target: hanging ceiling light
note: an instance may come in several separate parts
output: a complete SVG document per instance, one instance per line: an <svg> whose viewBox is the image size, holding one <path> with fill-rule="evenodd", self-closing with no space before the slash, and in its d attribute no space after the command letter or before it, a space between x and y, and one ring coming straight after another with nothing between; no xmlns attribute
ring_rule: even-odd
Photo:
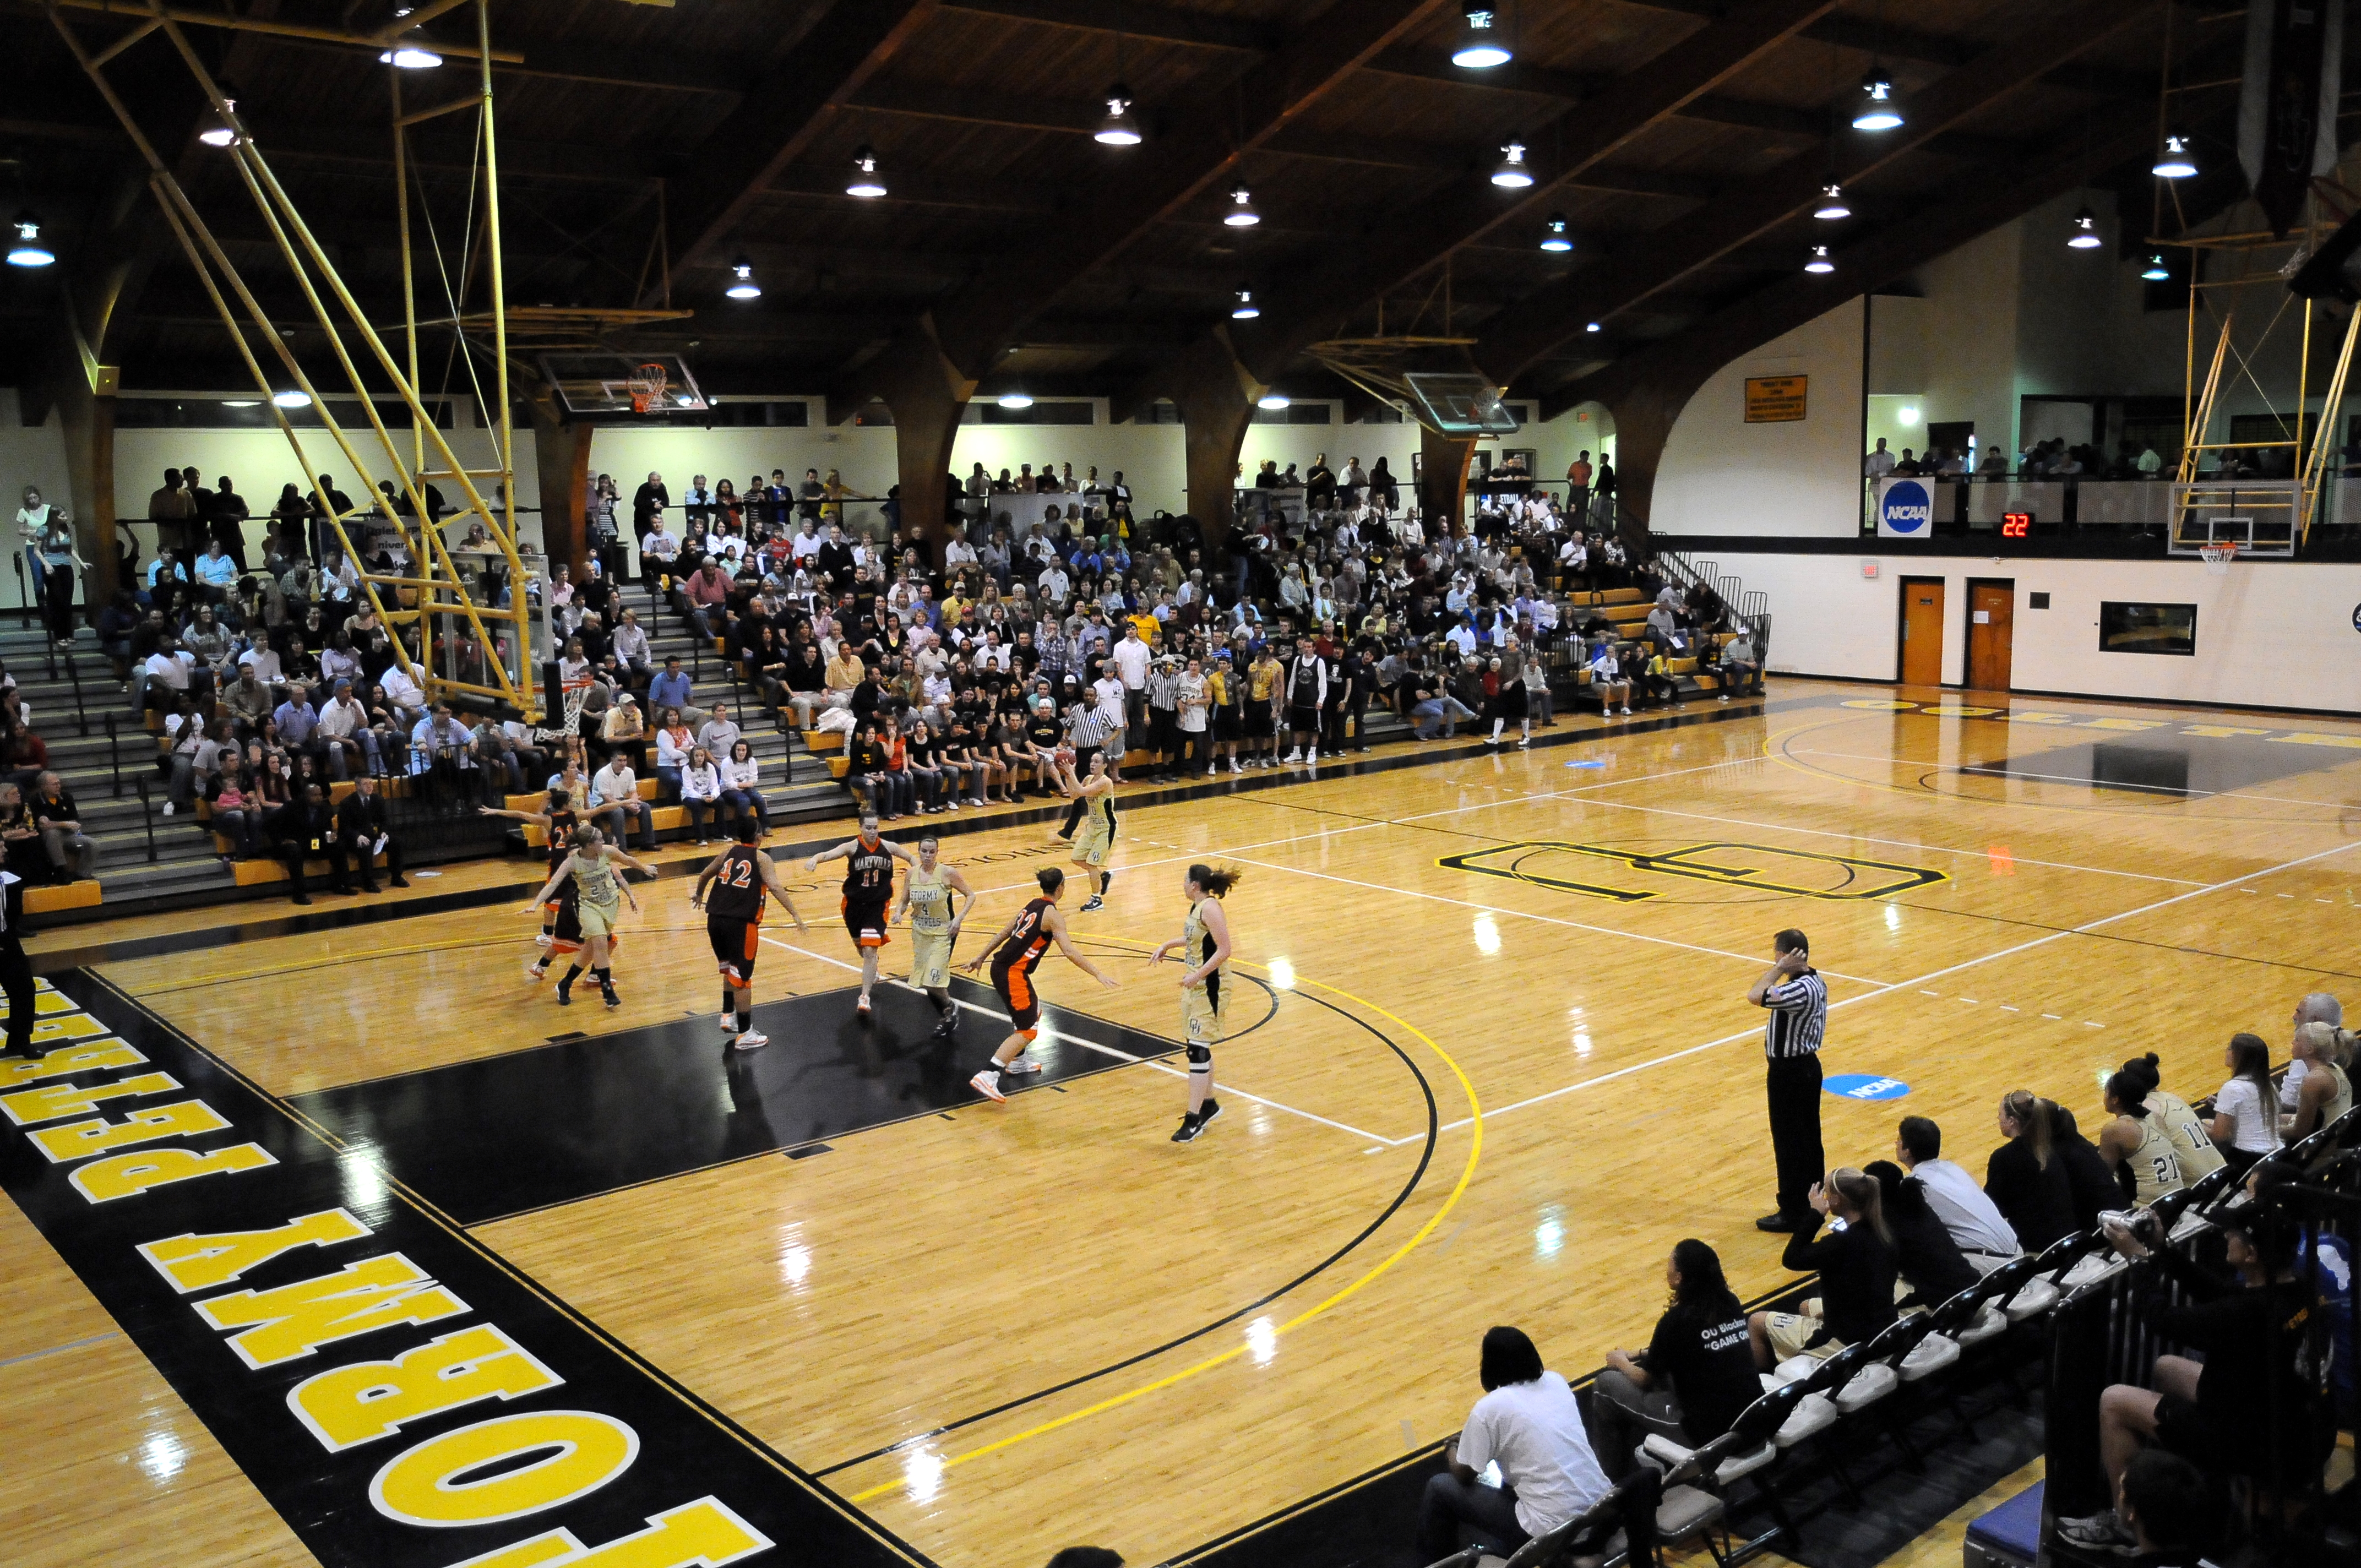
<svg viewBox="0 0 2361 1568"><path fill-rule="evenodd" d="M2096 229L2097 218L2092 209L2085 205L2077 214L2072 221L2072 231L2066 243L2070 248L2083 250L2100 247L2103 242Z"/></svg>
<svg viewBox="0 0 2361 1568"><path fill-rule="evenodd" d="M1274 392L1269 392L1258 399L1257 406L1265 411L1283 411L1290 406L1290 400L1286 396Z"/></svg>
<svg viewBox="0 0 2361 1568"><path fill-rule="evenodd" d="M1512 141L1502 147L1502 160L1492 174L1491 182L1497 186L1507 189L1523 189L1531 187L1534 182L1532 172L1525 162L1526 148L1523 144Z"/></svg>
<svg viewBox="0 0 2361 1568"><path fill-rule="evenodd" d="M1507 63L1514 57L1499 27L1498 15L1493 5L1481 0L1469 0L1463 5L1463 24L1451 58L1454 64L1467 69L1490 69Z"/></svg>
<svg viewBox="0 0 2361 1568"><path fill-rule="evenodd" d="M1819 201L1812 215L1817 220L1831 221L1843 219L1850 216L1850 209L1838 183L1830 183L1824 188Z"/></svg>
<svg viewBox="0 0 2361 1568"><path fill-rule="evenodd" d="M1571 252L1575 247L1569 230L1569 221L1564 214L1552 214L1544 225L1544 232L1540 243L1540 248L1546 252L1559 253Z"/></svg>
<svg viewBox="0 0 2361 1568"><path fill-rule="evenodd" d="M1126 84L1118 82L1110 86L1105 95L1107 113L1104 122L1094 135L1094 140L1105 145L1123 147L1137 146L1144 138L1131 113L1132 99Z"/></svg>
<svg viewBox="0 0 2361 1568"><path fill-rule="evenodd" d="M854 171L846 188L847 194L855 198L873 199L887 195L887 189L878 173L878 156L873 148L863 143L855 151L853 158Z"/></svg>
<svg viewBox="0 0 2361 1568"><path fill-rule="evenodd" d="M2146 267L2139 276L2148 281L2163 281L2170 280L2170 273L2163 256L2159 253L2151 255Z"/></svg>
<svg viewBox="0 0 2361 1568"><path fill-rule="evenodd" d="M380 63L387 63L401 69L417 70L439 68L444 62L443 57L430 49L414 44L397 47L381 53L379 57Z"/></svg>
<svg viewBox="0 0 2361 1568"><path fill-rule="evenodd" d="M1034 398L1020 390L1005 393L997 399L998 407L1007 410L1022 410L1034 406Z"/></svg>
<svg viewBox="0 0 2361 1568"><path fill-rule="evenodd" d="M1881 68L1872 68L1862 79L1861 87L1867 100L1861 105L1851 122L1854 129L1871 132L1881 132L1900 127L1905 122L1894 100L1892 81Z"/></svg>
<svg viewBox="0 0 2361 1568"><path fill-rule="evenodd" d="M1828 254L1828 247L1824 245L1811 247L1810 256L1803 269L1811 274L1826 274L1835 271L1834 264Z"/></svg>
<svg viewBox="0 0 2361 1568"><path fill-rule="evenodd" d="M1242 185L1232 192L1232 206L1223 220L1227 226L1241 228L1254 226L1260 222L1259 216L1251 204L1248 189Z"/></svg>
<svg viewBox="0 0 2361 1568"><path fill-rule="evenodd" d="M223 400L221 406L233 409L247 409L259 406L259 400Z"/></svg>
<svg viewBox="0 0 2361 1568"><path fill-rule="evenodd" d="M1587 323L1586 329L1587 333L1596 334L1602 331L1602 324L1595 321Z"/></svg>
<svg viewBox="0 0 2361 1568"><path fill-rule="evenodd" d="M1235 291L1235 301L1231 314L1233 320L1250 320L1258 318L1260 312L1254 301L1250 289L1241 288Z"/></svg>
<svg viewBox="0 0 2361 1568"><path fill-rule="evenodd" d="M224 96L225 115L221 121L201 132L199 139L206 145L217 148L226 148L234 145L237 138L237 134L226 115L235 111L236 99Z"/></svg>
<svg viewBox="0 0 2361 1568"><path fill-rule="evenodd" d="M2158 178L2177 180L2194 177L2199 171L2188 147L2191 138L2179 135L2168 135L2164 139L2164 147L2152 168L2152 173Z"/></svg>
<svg viewBox="0 0 2361 1568"><path fill-rule="evenodd" d="M33 213L27 211L20 213L13 222L15 236L5 258L8 264L22 268L42 268L53 264L56 259L54 252L40 241L40 225Z"/></svg>
<svg viewBox="0 0 2361 1568"><path fill-rule="evenodd" d="M277 406L283 409L300 409L311 406L313 400L309 394L299 389L291 389L275 394L271 400Z"/></svg>
<svg viewBox="0 0 2361 1568"><path fill-rule="evenodd" d="M726 297L735 300L751 300L760 298L763 293L762 288L753 279L752 262L741 258L730 265L734 280L725 290Z"/></svg>

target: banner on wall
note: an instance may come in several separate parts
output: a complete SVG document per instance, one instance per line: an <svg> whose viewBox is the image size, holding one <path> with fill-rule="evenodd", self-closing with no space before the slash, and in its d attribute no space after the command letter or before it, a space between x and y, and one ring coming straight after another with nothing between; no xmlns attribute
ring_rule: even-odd
<svg viewBox="0 0 2361 1568"><path fill-rule="evenodd" d="M1913 477L1886 477L1875 481L1873 493L1878 533L1881 537L1922 538L1932 536L1932 493L1927 481Z"/></svg>
<svg viewBox="0 0 2361 1568"><path fill-rule="evenodd" d="M1784 375L1744 378L1744 422L1748 423L1800 422L1806 418L1808 385L1807 375Z"/></svg>

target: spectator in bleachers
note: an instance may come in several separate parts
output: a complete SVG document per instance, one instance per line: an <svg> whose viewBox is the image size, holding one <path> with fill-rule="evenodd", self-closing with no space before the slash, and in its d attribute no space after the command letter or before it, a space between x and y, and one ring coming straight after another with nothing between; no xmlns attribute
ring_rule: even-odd
<svg viewBox="0 0 2361 1568"><path fill-rule="evenodd" d="M1940 1157L1941 1134L1938 1124L1925 1116L1904 1117L1898 1128L1895 1155L1901 1168L1918 1181L1926 1201L1969 1263L1985 1273L2021 1251L2018 1238L2003 1212L1963 1167Z"/></svg>
<svg viewBox="0 0 2361 1568"><path fill-rule="evenodd" d="M716 703L705 722L697 728L696 741L717 759L728 757L731 748L741 737L741 731L730 718L727 705Z"/></svg>
<svg viewBox="0 0 2361 1568"><path fill-rule="evenodd" d="M1531 1339L1514 1327L1494 1327L1484 1337L1478 1378L1486 1392L1474 1407L1460 1434L1444 1445L1445 1471L1429 1478L1422 1503L1418 1545L1423 1561L1431 1562L1471 1544L1505 1558L1524 1541L1574 1519L1613 1489L1591 1448L1578 1403L1562 1376L1546 1370ZM1484 1486L1481 1476L1494 1464L1499 1470L1499 1486Z"/></svg>
<svg viewBox="0 0 2361 1568"><path fill-rule="evenodd" d="M325 859L331 873L330 890L339 894L351 894L343 850L336 837L335 815L319 786L310 785L298 796L270 814L265 823L266 831L286 868L292 903L307 905L313 902L309 896L305 862L307 859Z"/></svg>
<svg viewBox="0 0 2361 1568"><path fill-rule="evenodd" d="M85 834L76 803L56 772L39 772L29 807L35 824L40 833L49 865L64 881L87 880L94 875L98 844Z"/></svg>
<svg viewBox="0 0 2361 1568"><path fill-rule="evenodd" d="M2008 1221L2019 1243L2027 1252L2037 1252L2079 1228L2075 1198L2063 1155L2055 1146L2052 1104L2024 1089L2004 1095L1999 1109L1999 1129L2006 1141L1989 1157L1985 1192Z"/></svg>
<svg viewBox="0 0 2361 1568"><path fill-rule="evenodd" d="M2147 1449L2135 1455L2126 1465L2116 1489L2116 1512L2134 1541L2129 1568L2216 1568L2205 1553L2216 1538L2219 1509L2200 1472L2184 1459L2160 1449Z"/></svg>
<svg viewBox="0 0 2361 1568"><path fill-rule="evenodd" d="M1726 701L1734 694L1744 695L1761 692L1762 686L1762 669L1751 631L1741 630L1722 649L1718 672L1722 683L1721 700Z"/></svg>
<svg viewBox="0 0 2361 1568"><path fill-rule="evenodd" d="M2291 1024L2299 1027L2307 1023L2323 1022L2341 1027L2343 1020L2342 1005L2334 995L2324 992L2312 992L2301 997L2295 1009ZM2291 1114L2296 1108L2305 1069L2301 1059L2291 1061L2279 1084L2280 1107Z"/></svg>
<svg viewBox="0 0 2361 1568"><path fill-rule="evenodd" d="M2183 1182L2193 1183L2224 1164L2222 1151L2215 1146L2207 1123L2199 1117L2185 1100L2162 1090L2159 1059L2155 1052L2125 1061L2122 1070L2143 1080L2147 1088L2146 1102L2171 1142ZM2271 1096L2266 1092L2262 1103L2270 1103Z"/></svg>
<svg viewBox="0 0 2361 1568"><path fill-rule="evenodd" d="M709 829L717 827L721 795L720 773L705 748L691 745L676 772L675 791L699 847L709 843Z"/></svg>
<svg viewBox="0 0 2361 1568"><path fill-rule="evenodd" d="M2210 1141L2242 1171L2281 1147L2278 1088L2271 1080L2268 1046L2259 1036L2243 1032L2234 1036L2224 1052L2224 1065L2232 1075L2213 1095L2213 1112L2208 1130Z"/></svg>
<svg viewBox="0 0 2361 1568"><path fill-rule="evenodd" d="M2127 1200L2142 1208L2152 1204L2159 1196L2182 1189L2180 1163L2160 1120L2146 1104L2147 1082L2144 1075L2119 1071L2108 1079L2103 1094L2109 1118L2097 1141L2100 1153L2115 1174Z"/></svg>
<svg viewBox="0 0 2361 1568"><path fill-rule="evenodd" d="M0 781L0 844L5 844L5 853L0 859L28 869L47 858L36 852L42 837L24 799L21 786L13 780Z"/></svg>
<svg viewBox="0 0 2361 1568"><path fill-rule="evenodd" d="M726 760L718 764L722 776L722 802L738 820L752 815L763 835L768 836L767 809L759 784L760 762L752 754L751 744L741 739L733 744Z"/></svg>
<svg viewBox="0 0 2361 1568"><path fill-rule="evenodd" d="M1817 1272L1822 1295L1805 1301L1797 1313L1758 1311L1749 1321L1754 1360L1766 1373L1794 1355L1829 1356L1852 1343L1865 1343L1895 1321L1896 1246L1882 1213L1882 1193L1877 1182L1860 1169L1839 1168L1808 1192L1809 1214L1790 1235L1783 1254L1782 1266L1794 1272ZM1843 1227L1820 1237L1821 1226L1832 1217L1845 1222Z"/></svg>
<svg viewBox="0 0 2361 1568"><path fill-rule="evenodd" d="M1611 1350L1593 1388L1590 1413L1598 1457L1608 1476L1629 1475L1638 1444L1650 1433L1659 1433L1694 1449L1721 1435L1761 1392L1751 1348L1747 1321L1714 1249L1702 1240L1686 1239L1675 1245L1664 1275L1672 1299L1643 1352Z"/></svg>
<svg viewBox="0 0 2361 1568"><path fill-rule="evenodd" d="M432 798L453 806L471 793L467 786L473 783L476 765L474 737L467 727L455 718L447 704L438 702L412 730L409 742L409 771L413 777L422 777Z"/></svg>
<svg viewBox="0 0 2361 1568"><path fill-rule="evenodd" d="M587 814L607 829L610 842L620 848L629 843L629 830L633 822L639 826L642 849L654 847L652 816L648 804L638 796L636 777L624 753L617 751L589 779Z"/></svg>
<svg viewBox="0 0 2361 1568"><path fill-rule="evenodd" d="M1872 1161L1864 1169L1879 1185L1883 1215L1894 1242L1897 1275L1909 1291L1899 1305L1932 1308L1973 1287L1982 1276L1971 1265L1931 1204L1923 1183L1893 1161Z"/></svg>
<svg viewBox="0 0 2361 1568"><path fill-rule="evenodd" d="M209 726L198 720L190 709L173 740L169 756L170 778L168 797L163 809L166 816L192 809L198 792L211 782L224 745L233 744L226 718L215 718Z"/></svg>
<svg viewBox="0 0 2361 1568"><path fill-rule="evenodd" d="M2143 1445L2153 1442L2216 1478L2246 1475L2271 1487L2300 1487L2317 1475L2326 1449L2315 1423L2315 1394L2301 1367L2308 1353L2306 1325L2319 1305L2316 1294L2295 1272L2295 1236L2270 1209L2268 1194L2296 1175L2276 1161L2252 1179L2257 1201L2218 1215L2235 1279L2224 1280L2207 1272L2179 1249L2154 1245L2119 1221L2107 1223L2106 1239L2135 1266L2135 1309L2155 1339L2200 1352L2203 1362L2173 1353L2157 1356L2150 1376L2154 1388L2121 1384L2106 1387L2100 1400L2100 1457L2113 1491ZM2104 1550L2136 1546L2136 1537L2114 1510L2059 1521L2059 1534L2078 1545Z"/></svg>
<svg viewBox="0 0 2361 1568"><path fill-rule="evenodd" d="M242 759L235 752L225 751L207 794L211 830L225 839L231 846L225 858L235 860L251 859L258 853L263 805L246 773Z"/></svg>
<svg viewBox="0 0 2361 1568"><path fill-rule="evenodd" d="M314 733L328 762L331 777L339 781L351 777L356 772L380 777L386 771L377 751L367 710L354 696L351 679L339 677L333 684L333 694L324 710L320 713Z"/></svg>
<svg viewBox="0 0 2361 1568"><path fill-rule="evenodd" d="M203 697L208 694L210 683L196 671L193 658L180 650L176 640L168 631L158 638L156 650L148 659L144 667L143 705L149 709L169 712L180 700L192 696Z"/></svg>

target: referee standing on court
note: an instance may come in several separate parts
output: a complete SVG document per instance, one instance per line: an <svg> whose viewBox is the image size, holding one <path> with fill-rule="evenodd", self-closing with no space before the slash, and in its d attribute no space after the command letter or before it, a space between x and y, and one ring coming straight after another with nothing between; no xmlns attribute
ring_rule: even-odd
<svg viewBox="0 0 2361 1568"><path fill-rule="evenodd" d="M1810 964L1807 936L1798 929L1787 928L1773 938L1774 961L1747 992L1748 1002L1772 1010L1765 1035L1767 1106L1777 1171L1777 1212L1756 1221L1759 1230L1778 1233L1801 1231L1811 1217L1808 1194L1824 1177L1825 1158L1820 1123L1821 1070L1817 1057L1824 1036L1828 1003L1825 983Z"/></svg>
<svg viewBox="0 0 2361 1568"><path fill-rule="evenodd" d="M29 961L20 944L24 933L22 881L14 873L0 869L0 992L4 992L8 1008L4 1055L36 1058L42 1054L32 1042L37 1006L36 985ZM0 843L0 864L5 864L5 843Z"/></svg>

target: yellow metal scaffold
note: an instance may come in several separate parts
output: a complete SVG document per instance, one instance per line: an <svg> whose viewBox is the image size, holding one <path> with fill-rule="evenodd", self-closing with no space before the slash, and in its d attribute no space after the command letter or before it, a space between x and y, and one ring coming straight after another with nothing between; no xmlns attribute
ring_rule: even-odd
<svg viewBox="0 0 2361 1568"><path fill-rule="evenodd" d="M93 8L141 17L137 28L93 50L70 27L60 0L49 0L49 19L148 164L149 189L302 467L322 513L369 605L392 630L395 660L434 698L462 696L502 705L531 724L543 717L534 680L528 574L516 546L514 456L500 212L500 189L488 0L436 0L429 15L472 4L476 16L476 88L450 102L405 115L394 70L392 132L401 235L405 356L399 361L344 281L217 82L187 40L182 25L202 20L151 0L143 7L126 0ZM350 387L405 506L390 499L347 432L107 77L105 68L142 38L160 34L174 46L232 138L226 150ZM476 385L481 423L494 437L493 466L467 468L431 416L419 393L419 337L406 143L411 126L445 115L473 111L479 118L481 214L492 390ZM509 605L483 603L459 570L425 493L434 480L452 481L464 499L448 524L479 521L506 568ZM361 483L363 503L340 510L313 477L320 474L254 346L265 342ZM388 392L406 407L412 447L406 463L377 403ZM378 570L367 547L390 533L408 565ZM458 645L470 639L479 656L462 665ZM488 501L478 481L495 481Z"/></svg>

